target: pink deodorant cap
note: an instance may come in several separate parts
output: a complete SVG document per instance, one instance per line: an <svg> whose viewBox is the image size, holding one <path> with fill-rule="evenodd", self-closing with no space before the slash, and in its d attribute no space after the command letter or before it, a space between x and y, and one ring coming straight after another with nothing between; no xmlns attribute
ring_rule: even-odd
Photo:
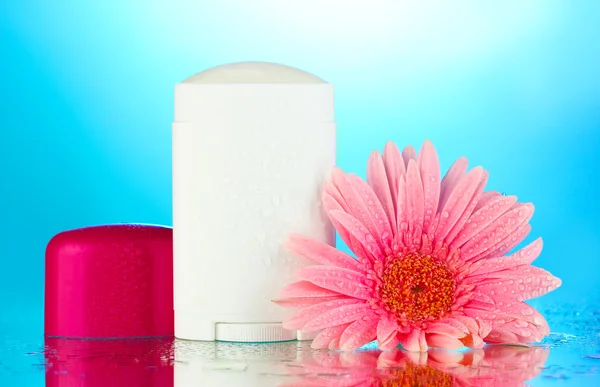
<svg viewBox="0 0 600 387"><path fill-rule="evenodd" d="M151 225L117 224L77 229L60 233L52 238L46 250L45 295L45 335L55 337L86 338L112 338L172 336L174 332L173 297L173 248L171 228Z"/></svg>

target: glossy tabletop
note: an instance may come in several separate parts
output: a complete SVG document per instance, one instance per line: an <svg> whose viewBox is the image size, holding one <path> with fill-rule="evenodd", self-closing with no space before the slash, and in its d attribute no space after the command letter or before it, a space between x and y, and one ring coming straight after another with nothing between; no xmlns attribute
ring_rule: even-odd
<svg viewBox="0 0 600 387"><path fill-rule="evenodd" d="M530 348L502 346L489 346L482 350L446 351L432 349L426 354L410 353L400 350L380 352L371 345L352 353L324 350L312 351L308 342L288 342L268 344L244 344L217 342L192 342L172 339L94 340L45 339L38 331L28 334L17 326L11 331L3 331L0 347L0 384L4 386L90 387L103 386L142 386L146 387L279 386L478 386L592 386L600 384L600 303L596 301L582 301L541 308L554 332L540 344Z"/></svg>

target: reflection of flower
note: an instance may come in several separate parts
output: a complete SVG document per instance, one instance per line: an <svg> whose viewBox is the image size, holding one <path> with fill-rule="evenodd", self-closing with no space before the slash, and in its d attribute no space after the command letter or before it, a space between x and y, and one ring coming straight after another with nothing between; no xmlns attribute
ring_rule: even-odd
<svg viewBox="0 0 600 387"><path fill-rule="evenodd" d="M409 351L425 351L428 346L455 349L464 346L480 349L484 343L522 344L539 340L549 332L547 322L538 312L522 301L547 293L560 285L560 280L541 269L529 265L541 253L542 243L539 239L512 255L504 256L522 241L530 230L529 221L533 213L533 205L517 203L516 197L502 195L494 191L483 192L489 174L479 166L467 172L467 161L464 157L456 161L444 178L440 180L440 167L437 154L432 144L426 140L418 156L413 147L407 147L401 154L394 144L388 143L382 157L377 151L371 155L367 170L368 184L356 176L335 169L323 195L324 207L340 235L357 256L357 260L323 243L296 235L290 238L289 249L319 264L301 269L297 274L301 281L292 284L283 290L279 304L301 309L283 324L287 328L309 332L322 330L312 343L314 348L338 348L351 351L377 338L381 349L395 348L399 342Z"/></svg>
<svg viewBox="0 0 600 387"><path fill-rule="evenodd" d="M522 386L524 382L533 378L540 373L548 354L548 349L535 347L488 346L483 349L472 350L465 352L449 352L442 350L431 350L419 353L396 349L389 351L358 351L350 353L327 351L316 351L311 359L294 364L289 369L291 374L298 375L298 380L284 386L289 387L304 386L343 387L405 387L500 386L505 387Z"/></svg>

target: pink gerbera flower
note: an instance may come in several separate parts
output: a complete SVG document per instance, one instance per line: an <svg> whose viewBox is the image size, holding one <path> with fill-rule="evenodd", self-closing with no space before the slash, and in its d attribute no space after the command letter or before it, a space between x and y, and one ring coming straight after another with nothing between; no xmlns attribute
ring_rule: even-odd
<svg viewBox="0 0 600 387"><path fill-rule="evenodd" d="M523 344L541 340L550 331L542 315L523 301L545 294L561 285L561 281L546 271L530 265L542 250L541 238L511 255L505 256L527 236L534 207L529 203L518 203L516 197L484 190L489 174L480 167L467 171L467 158L459 158L441 180L438 156L431 142L425 141L419 155L410 145L401 153L393 143L387 143L382 157L376 150L370 155L367 171L368 184L357 176L335 169L323 192L323 204L332 222L343 240L356 255L356 259L324 243L297 235L291 236L288 247L294 252L319 264L300 269L297 273L300 281L286 287L277 301L281 305L300 309L283 324L285 328L306 332L319 331L311 347L352 350L377 339L381 349L390 349L400 344L408 351L426 351L428 346L455 349L465 346L479 349L486 343Z"/></svg>

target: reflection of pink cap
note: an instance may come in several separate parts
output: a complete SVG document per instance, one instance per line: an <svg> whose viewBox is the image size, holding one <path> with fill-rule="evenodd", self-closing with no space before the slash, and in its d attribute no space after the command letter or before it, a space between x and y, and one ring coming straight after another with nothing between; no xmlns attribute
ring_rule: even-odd
<svg viewBox="0 0 600 387"><path fill-rule="evenodd" d="M45 319L45 335L63 337L104 338L159 336L173 336L173 282L172 229L158 226L122 224L84 228L63 232L51 239L46 250Z"/></svg>
<svg viewBox="0 0 600 387"><path fill-rule="evenodd" d="M173 356L173 338L137 339L102 340L90 340L55 338L45 338L46 387L73 387L77 386L94 387L125 386L164 387L172 387L174 383Z"/></svg>

